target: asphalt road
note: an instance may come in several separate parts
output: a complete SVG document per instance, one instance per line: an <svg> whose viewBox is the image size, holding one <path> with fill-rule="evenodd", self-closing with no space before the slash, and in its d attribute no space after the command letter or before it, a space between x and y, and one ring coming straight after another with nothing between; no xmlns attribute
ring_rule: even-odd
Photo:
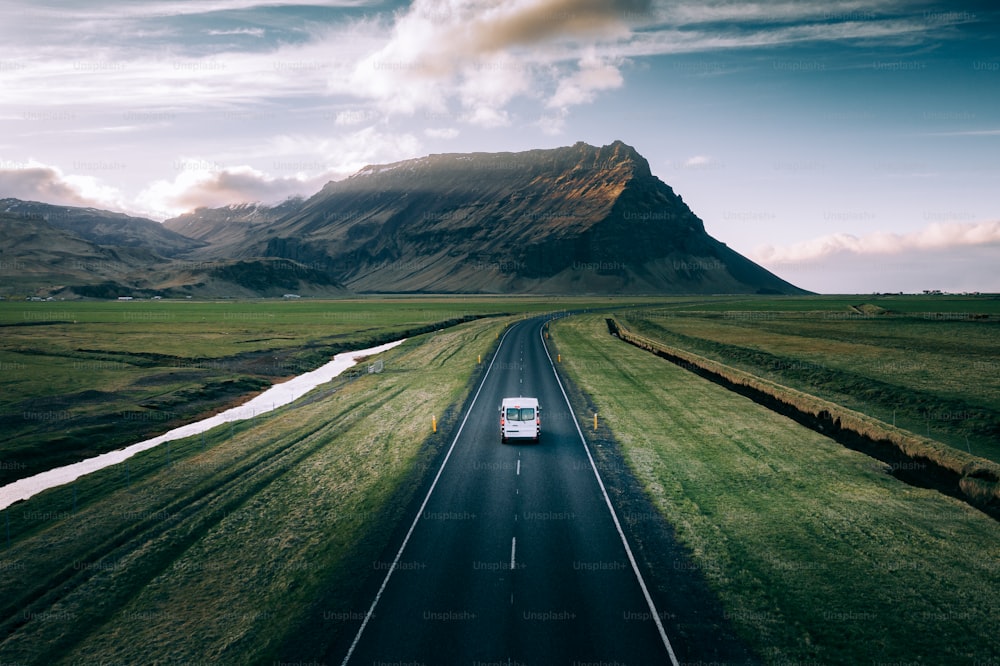
<svg viewBox="0 0 1000 666"><path fill-rule="evenodd" d="M345 655L343 664L676 664L672 646L626 546L543 345L541 319L517 323L507 331L432 486L394 561L376 563L387 575ZM543 409L541 443L500 444L498 407L503 396L537 396Z"/></svg>

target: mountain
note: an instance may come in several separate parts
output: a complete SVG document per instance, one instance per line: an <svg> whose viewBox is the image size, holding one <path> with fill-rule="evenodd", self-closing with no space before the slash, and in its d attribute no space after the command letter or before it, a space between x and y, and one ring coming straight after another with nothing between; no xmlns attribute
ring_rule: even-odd
<svg viewBox="0 0 1000 666"><path fill-rule="evenodd" d="M171 260L152 250L149 243L155 238L166 238L168 251L197 246L193 241L163 229L146 226L159 224L145 219L133 229L127 227L140 218L123 219L110 212L107 225L99 220L101 212L91 209L79 209L6 199L0 202L0 292L4 295L36 295L45 296L69 293L80 296L113 297L131 294L138 285L129 282L129 275L149 275L166 266ZM72 219L85 219L79 230L73 229ZM107 230L105 245L94 241L102 238L101 228Z"/></svg>
<svg viewBox="0 0 1000 666"><path fill-rule="evenodd" d="M216 209L200 208L190 213L165 221L162 226L166 229L214 247L214 254L219 254L219 250L243 239L246 235L266 230L265 228L285 215L294 212L300 208L303 200L299 198L291 198L277 206L268 206L258 203L249 203L235 204Z"/></svg>
<svg viewBox="0 0 1000 666"><path fill-rule="evenodd" d="M208 246L208 242L181 235L154 221L91 208L76 208L3 198L0 202L0 295L116 298L120 296L225 297L281 296L285 293L328 297L343 296L347 291L327 273L282 258L264 257L248 259L220 258L210 261L191 259L192 251Z"/></svg>
<svg viewBox="0 0 1000 666"><path fill-rule="evenodd" d="M163 257L181 256L205 244L189 237L175 232L152 220L98 209L64 206L8 198L0 200L0 211L27 221L42 220L54 228L99 245L141 249L154 252Z"/></svg>
<svg viewBox="0 0 1000 666"><path fill-rule="evenodd" d="M600 148L581 143L562 148L511 153L441 154L384 165L368 166L345 180L329 183L311 198L272 209L251 207L203 210L165 222L166 228L214 243L194 250L191 255L210 260L223 256L243 258L269 257L286 259L326 273L356 292L487 293L804 293L706 234L703 223L670 187L651 174L647 161L632 148L619 141Z"/></svg>
<svg viewBox="0 0 1000 666"><path fill-rule="evenodd" d="M242 204L213 209L204 208L161 223L112 212L6 199L0 200L0 295L121 296L273 297L288 293L332 297L352 293L509 293L568 294L805 293L708 236L703 223L670 187L652 175L647 161L630 146L618 141L600 148L581 143L561 148L510 153L441 154L383 165L369 165L347 179L329 183L309 199L291 199L279 205Z"/></svg>

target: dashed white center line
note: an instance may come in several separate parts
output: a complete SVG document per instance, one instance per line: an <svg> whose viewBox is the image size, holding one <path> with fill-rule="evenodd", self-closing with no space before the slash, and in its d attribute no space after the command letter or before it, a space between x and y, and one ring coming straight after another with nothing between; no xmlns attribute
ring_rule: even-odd
<svg viewBox="0 0 1000 666"><path fill-rule="evenodd" d="M512 537L511 552L511 563L510 565L511 571L515 571L516 559L516 537Z"/></svg>
<svg viewBox="0 0 1000 666"><path fill-rule="evenodd" d="M516 471L516 475L520 475L521 463L521 462L519 459L517 462Z"/></svg>

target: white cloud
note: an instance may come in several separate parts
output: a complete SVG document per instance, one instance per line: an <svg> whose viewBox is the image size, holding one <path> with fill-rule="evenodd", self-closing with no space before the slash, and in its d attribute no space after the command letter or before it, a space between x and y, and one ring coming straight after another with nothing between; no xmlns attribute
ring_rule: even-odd
<svg viewBox="0 0 1000 666"><path fill-rule="evenodd" d="M872 4L850 0L838 2L795 1L791 2L779 0L774 2L752 2L736 1L692 4L676 3L662 7L661 19L681 25L692 25L701 23L738 22L780 22L810 20L829 20L840 22L873 19L895 9L883 2L881 7L873 8Z"/></svg>
<svg viewBox="0 0 1000 666"><path fill-rule="evenodd" d="M634 58L648 56L702 53L803 44L813 42L843 42L859 40L875 41L884 45L914 46L927 40L928 23L919 16L829 23L821 20L823 15L818 14L815 21L788 25L779 16L777 25L750 22L742 23L735 19L730 24L665 24L653 29L635 32L628 40L621 40L614 45L613 53L621 57ZM816 67L825 67L823 60Z"/></svg>
<svg viewBox="0 0 1000 666"><path fill-rule="evenodd" d="M508 126L511 124L510 116L507 111L494 109L487 106L479 106L463 116L464 120L471 124L486 128L492 128Z"/></svg>
<svg viewBox="0 0 1000 666"><path fill-rule="evenodd" d="M598 55L593 46L597 43L614 44L631 36L625 20L630 11L644 11L648 3L643 0L525 0L503 4L487 0L415 0L410 7L396 16L388 39L357 63L351 81L351 92L371 99L389 113L412 114L423 108L441 112L456 98L465 110L465 121L493 128L511 122L506 107L517 97L552 97L551 107L558 108L591 102L598 92L623 85L618 59ZM574 70L559 65L575 61L579 66Z"/></svg>
<svg viewBox="0 0 1000 666"><path fill-rule="evenodd" d="M356 48L365 42L352 33L353 25L344 25L297 44L275 44L267 51L216 51L209 54L191 53L183 48L168 52L142 48L141 44L94 47L80 40L57 45L42 44L34 48L8 49L3 72L4 108L14 112L14 117L46 116L58 109L61 114L83 121L94 108L105 114L111 108L124 115L132 112L177 114L272 103L331 92L330 81L340 81L339 88L344 89L357 57Z"/></svg>
<svg viewBox="0 0 1000 666"><path fill-rule="evenodd" d="M224 165L213 160L197 157L177 159L173 165L177 173L172 179L157 180L139 194L133 207L149 217L160 219L175 216L199 207L216 207L245 202L279 203L291 196L312 196L328 181L341 179L354 173L369 164L396 161L401 156L416 157L422 148L418 138L408 134L386 134L372 126L333 138L302 135L280 135L263 144L258 158L265 156L267 169L248 166Z"/></svg>
<svg viewBox="0 0 1000 666"><path fill-rule="evenodd" d="M995 269L1000 263L1000 220L974 223L949 222L933 223L911 233L875 232L859 236L839 233L785 246L762 246L748 256L783 278L800 287L822 293L918 292L926 288L953 292L979 291L990 292L1000 291L1000 273Z"/></svg>
<svg viewBox="0 0 1000 666"><path fill-rule="evenodd" d="M946 248L894 254L868 255L844 253L826 256L812 261L764 266L790 282L805 289L822 293L854 294L880 292L919 292L925 289L938 289L949 292L1000 292L1000 274L995 269L1000 263L1000 246L994 244Z"/></svg>
<svg viewBox="0 0 1000 666"><path fill-rule="evenodd" d="M562 109L555 109L553 113L544 114L536 121L535 125L540 128L543 133L550 135L557 135L563 133L565 128L568 111L564 108Z"/></svg>
<svg viewBox="0 0 1000 666"><path fill-rule="evenodd" d="M616 63L598 57L593 54L589 54L578 62L579 69L560 82L554 94L546 105L551 108L562 108L592 102L598 92L622 87L624 81Z"/></svg>
<svg viewBox="0 0 1000 666"><path fill-rule="evenodd" d="M283 162L299 162L315 165L315 171L321 171L332 179L343 178L370 164L390 162L420 156L423 146L417 137L409 133L396 134L383 131L374 125L350 132L327 136L282 134L263 144L259 156L279 159Z"/></svg>
<svg viewBox="0 0 1000 666"><path fill-rule="evenodd" d="M208 30L206 34L213 36L222 36L243 35L257 37L262 37L266 34L263 28L239 28L224 30L214 29Z"/></svg>
<svg viewBox="0 0 1000 666"><path fill-rule="evenodd" d="M201 207L219 207L231 204L248 202L277 203L292 196L312 194L326 181L321 178L275 177L247 166L220 168L212 162L198 159L181 160L182 169L173 180L158 180L142 191L137 198L137 203L149 216L160 219L170 217Z"/></svg>
<svg viewBox="0 0 1000 666"><path fill-rule="evenodd" d="M769 265L793 264L813 261L839 254L868 255L892 255L907 252L951 249L971 246L1000 245L1000 220L976 223L945 222L930 224L919 230L908 233L875 232L859 236L843 233L837 233L786 246L763 245L750 254L756 261Z"/></svg>
<svg viewBox="0 0 1000 666"><path fill-rule="evenodd" d="M97 25L105 25L109 22L125 19L158 19L164 17L217 13L229 11L250 10L263 6L272 7L329 6L350 7L369 5L368 0L268 0L264 2L257 0L222 0L191 2L187 0L167 0L156 2L135 2L131 0L112 0L98 3L78 3L72 2L25 4L10 16L12 26L19 26L19 21L27 23L33 20L41 19L56 23L90 26L92 21Z"/></svg>
<svg viewBox="0 0 1000 666"><path fill-rule="evenodd" d="M29 160L21 165L8 162L0 162L0 196L60 205L94 207L123 211L127 208L123 201L122 193L117 189L102 183L98 178L63 173L59 168L43 164L34 160Z"/></svg>
<svg viewBox="0 0 1000 666"><path fill-rule="evenodd" d="M451 127L449 128L428 128L424 130L424 134L430 138L441 139L453 139L460 135L460 131L456 128Z"/></svg>
<svg viewBox="0 0 1000 666"><path fill-rule="evenodd" d="M422 143L412 134L394 134L383 132L373 126L330 137L303 135L280 135L262 143L257 153L246 153L244 157L259 163L258 167L230 163L202 156L179 157L171 162L172 177L158 179L147 185L133 198L91 176L67 174L58 168L32 160L21 162L0 159L0 196L62 205L103 208L158 219L164 219L201 207L216 207L245 202L279 203L291 196L310 196L331 180L339 180L356 172L367 165L420 156ZM458 135L456 129L441 129L437 138L451 138ZM101 169L124 169L124 164L100 162Z"/></svg>
<svg viewBox="0 0 1000 666"><path fill-rule="evenodd" d="M353 126L375 121L381 119L382 115L375 111L366 109L351 109L338 112L335 117L335 125L340 126Z"/></svg>
<svg viewBox="0 0 1000 666"><path fill-rule="evenodd" d="M128 30L118 30L123 36L105 34L114 18L142 18L144 30L168 30L156 17L258 7L252 0L220 0L211 3L159 2L150 4L115 2L88 8L65 7L58 17L39 7L25 13L62 31L71 28L88 39L25 42L14 23L0 30L6 44L5 62L12 63L3 73L5 107L18 113L73 108L83 116L88 108L179 112L269 104L324 94L367 100L388 114L412 114L424 109L444 114L457 101L467 121L495 128L513 121L506 109L515 98L547 99L548 108L565 108L592 102L599 93L623 86L621 66L630 57L774 45L801 41L904 36L928 29L926 19L879 17L850 21L851 13L866 11L857 3L780 2L689 4L655 7L647 0L519 0L503 4L492 0L416 0L393 15L345 19L337 25L301 27L305 41L267 43L261 28L213 28L210 35L255 35L267 50L200 53L176 35L177 49L153 51ZM367 4L360 0L335 3L344 6ZM781 21L817 19L793 26ZM346 117L337 124L361 124Z"/></svg>
<svg viewBox="0 0 1000 666"><path fill-rule="evenodd" d="M710 156L698 155L688 159L684 162L683 167L688 168L702 168L710 165L714 162Z"/></svg>
<svg viewBox="0 0 1000 666"><path fill-rule="evenodd" d="M502 56L480 58L462 68L461 80L458 84L458 93L462 106L466 111L465 118L468 122L486 127L496 127L510 124L511 119L505 108L515 97L533 95L537 85L534 74L526 60Z"/></svg>
<svg viewBox="0 0 1000 666"><path fill-rule="evenodd" d="M927 29L927 20L897 7L883 7L880 14L853 0L838 2L776 2L655 5L646 0L519 0L503 4L493 0L414 0L410 6L397 12L391 21L366 23L349 80L331 84L339 92L369 99L386 113L411 115L423 109L445 114L455 100L464 108L464 121L492 128L512 123L507 107L516 98L539 98L550 109L564 109L593 102L599 94L625 85L621 69L629 57L727 50L821 40L880 39L910 40ZM561 131L561 117L549 115L537 122L549 133Z"/></svg>

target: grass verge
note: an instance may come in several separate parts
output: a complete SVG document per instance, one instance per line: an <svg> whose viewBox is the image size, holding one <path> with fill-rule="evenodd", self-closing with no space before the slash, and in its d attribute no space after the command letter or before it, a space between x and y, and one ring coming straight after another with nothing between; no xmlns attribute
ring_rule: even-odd
<svg viewBox="0 0 1000 666"><path fill-rule="evenodd" d="M885 465L840 445L760 405L610 336L603 316L580 316L552 323L550 330L568 375L589 396L646 493L689 550L742 637L769 663L858 663L983 664L996 659L996 637L1000 632L1000 526L981 512L935 491L910 487L886 473ZM582 422L593 416L580 412Z"/></svg>
<svg viewBox="0 0 1000 666"><path fill-rule="evenodd" d="M441 441L430 435L430 415L443 415L467 395L477 355L489 353L502 322L479 321L419 337L385 354L385 372L356 379L340 378L270 416L166 445L6 509L0 526L11 524L11 545L0 542L0 659L3 663L269 663L284 657L291 636L300 636L303 625L319 627L312 644L296 646L296 655L319 655L348 622L351 598L368 575Z"/></svg>

